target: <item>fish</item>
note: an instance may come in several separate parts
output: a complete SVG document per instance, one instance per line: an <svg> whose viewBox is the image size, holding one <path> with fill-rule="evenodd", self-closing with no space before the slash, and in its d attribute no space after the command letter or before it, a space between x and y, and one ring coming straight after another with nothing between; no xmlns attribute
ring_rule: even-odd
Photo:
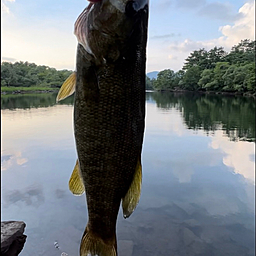
<svg viewBox="0 0 256 256"><path fill-rule="evenodd" d="M139 201L142 183L142 166L141 161L145 124L145 88L146 54L148 27L149 5L148 0L90 0L87 6L75 21L74 32L78 40L76 60L76 70L63 84L57 96L57 102L75 93L74 100L74 130L76 149L78 158L69 182L69 188L74 195L82 195L85 191L88 213L88 221L80 245L80 256L117 256L116 222L121 203L124 218L128 218L134 211Z"/></svg>

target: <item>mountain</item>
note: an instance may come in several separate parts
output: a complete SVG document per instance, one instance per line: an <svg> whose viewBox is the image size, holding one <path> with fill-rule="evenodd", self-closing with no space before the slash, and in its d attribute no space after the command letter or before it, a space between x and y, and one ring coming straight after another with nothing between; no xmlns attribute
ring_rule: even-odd
<svg viewBox="0 0 256 256"><path fill-rule="evenodd" d="M156 80L157 76L157 73L158 75L159 71L154 71L150 72L146 74L150 79L155 78Z"/></svg>

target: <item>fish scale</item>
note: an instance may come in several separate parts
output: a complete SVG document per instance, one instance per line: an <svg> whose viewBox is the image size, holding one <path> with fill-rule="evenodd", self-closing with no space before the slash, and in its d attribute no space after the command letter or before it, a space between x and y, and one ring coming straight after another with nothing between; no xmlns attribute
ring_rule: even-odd
<svg viewBox="0 0 256 256"><path fill-rule="evenodd" d="M117 256L116 221L121 201L125 219L131 215L139 201L142 175L141 170L141 155L145 122L145 71L148 13L148 0L99 0L91 2L78 18L75 24L75 34L78 40L76 70L64 83L57 97L58 101L70 95L75 91L74 114L74 130L78 160L70 179L69 186L71 191L76 195L80 195L85 191L88 209L88 222L81 241L80 250L80 256Z"/></svg>

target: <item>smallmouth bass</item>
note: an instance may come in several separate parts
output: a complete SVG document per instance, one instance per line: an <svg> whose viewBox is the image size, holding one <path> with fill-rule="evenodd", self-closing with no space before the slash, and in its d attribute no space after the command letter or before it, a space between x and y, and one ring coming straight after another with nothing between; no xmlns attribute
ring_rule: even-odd
<svg viewBox="0 0 256 256"><path fill-rule="evenodd" d="M70 189L74 194L79 195L85 192L87 201L89 219L81 241L80 250L80 256L117 256L116 221L121 201L125 219L131 215L138 203L140 195L142 174L141 161L141 155L145 122L145 73L148 15L148 0L91 0L89 4L80 15L75 24L75 34L78 40L76 64L76 70L63 84L57 97L57 101L61 100L75 92L74 113L74 130L78 159L69 182Z"/></svg>

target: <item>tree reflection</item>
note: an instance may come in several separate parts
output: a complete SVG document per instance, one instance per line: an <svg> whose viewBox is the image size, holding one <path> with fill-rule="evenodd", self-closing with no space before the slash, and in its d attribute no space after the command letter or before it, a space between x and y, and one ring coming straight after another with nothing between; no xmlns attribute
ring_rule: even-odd
<svg viewBox="0 0 256 256"><path fill-rule="evenodd" d="M147 100L154 100L158 108L167 109L175 108L180 111L185 123L189 129L197 130L202 129L209 133L220 129L224 130L228 137L233 141L240 140L255 141L255 102L253 98L249 98L236 96L213 95L189 93L159 93L156 92L152 93L147 93Z"/></svg>
<svg viewBox="0 0 256 256"><path fill-rule="evenodd" d="M40 93L38 94L27 94L23 95L21 94L5 95L1 95L1 109L8 109L12 110L17 109L26 109L33 108L48 107L52 106L56 104L56 99L57 93ZM72 105L74 100L74 99L73 95L58 103L59 104Z"/></svg>
<svg viewBox="0 0 256 256"><path fill-rule="evenodd" d="M217 95L193 93L176 93L166 92L162 93L156 92L151 93L146 93L146 102L155 102L158 108L167 110L174 108L180 112L188 129L198 130L203 129L208 134L217 130L222 129L232 141L240 140L255 141L255 102L253 98L241 97L237 96ZM12 110L22 108L20 109L36 108L54 106L56 103L56 93L52 94L49 93L45 94L12 95L2 95L1 100L1 109L8 109ZM73 105L74 97L70 96L57 104Z"/></svg>

